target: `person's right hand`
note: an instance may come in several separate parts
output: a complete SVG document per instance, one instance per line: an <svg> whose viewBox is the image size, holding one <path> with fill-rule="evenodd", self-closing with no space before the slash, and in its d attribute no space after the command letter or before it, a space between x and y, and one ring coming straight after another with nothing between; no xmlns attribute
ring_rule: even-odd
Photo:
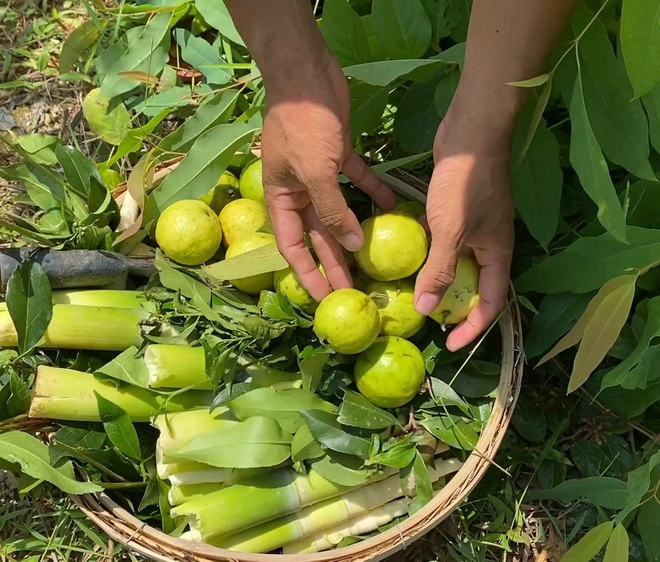
<svg viewBox="0 0 660 562"><path fill-rule="evenodd" d="M369 168L352 147L349 131L350 103L347 82L339 65L328 53L303 80L266 84L266 107L261 145L265 196L279 250L315 300L320 301L333 289L351 287L352 282L341 247L352 252L358 250L363 244L363 234L357 219L348 206L338 184L338 176L341 171L360 189L371 196L381 209L390 210L395 204L395 196L386 184ZM304 242L304 232L309 233L313 248L325 271L326 278L317 269L314 258Z"/></svg>

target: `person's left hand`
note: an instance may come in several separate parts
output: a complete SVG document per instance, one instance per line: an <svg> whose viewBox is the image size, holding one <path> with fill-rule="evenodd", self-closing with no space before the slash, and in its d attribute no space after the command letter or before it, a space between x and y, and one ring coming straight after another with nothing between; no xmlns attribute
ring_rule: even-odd
<svg viewBox="0 0 660 562"><path fill-rule="evenodd" d="M415 290L415 308L422 314L428 315L437 309L445 292L454 280L458 255L472 254L481 267L479 286L480 300L467 319L452 330L447 339L447 348L452 352L474 341L496 318L506 302L513 247L513 206L509 178L510 138L506 130L476 121L473 112L463 114L457 108L462 100L457 97L436 134L434 149L435 166L428 193L426 221L431 233L432 241L428 258L417 278Z"/></svg>

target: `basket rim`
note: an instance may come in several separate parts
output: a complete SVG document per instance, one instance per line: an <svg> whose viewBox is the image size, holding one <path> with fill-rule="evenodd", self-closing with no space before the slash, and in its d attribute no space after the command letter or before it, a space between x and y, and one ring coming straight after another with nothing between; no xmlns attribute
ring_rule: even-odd
<svg viewBox="0 0 660 562"><path fill-rule="evenodd" d="M453 512L479 483L490 466L505 436L521 388L523 372L522 330L521 313L513 287L510 283L508 302L497 323L502 338L502 355L499 384L492 411L475 447L461 467L433 499L412 516L386 531L348 546L318 553L293 555L277 554L257 554L232 551L169 536L155 527L145 524L114 501L105 493L70 496L72 500L88 518L114 540L151 560L162 562L223 562L350 562L382 560L402 550L423 536ZM398 194L425 203L427 185L399 169L378 173Z"/></svg>

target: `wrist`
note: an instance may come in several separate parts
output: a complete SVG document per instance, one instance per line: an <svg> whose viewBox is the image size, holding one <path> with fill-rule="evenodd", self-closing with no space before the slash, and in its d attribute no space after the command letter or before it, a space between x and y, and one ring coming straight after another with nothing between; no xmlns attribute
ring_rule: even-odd
<svg viewBox="0 0 660 562"><path fill-rule="evenodd" d="M466 150L470 152L500 153L509 151L519 112L525 100L525 92L509 92L497 87L490 87L485 83L471 80L464 76L461 80L439 131L440 143L451 139L451 144L458 145L456 150ZM503 86L512 90L523 90L514 86Z"/></svg>
<svg viewBox="0 0 660 562"><path fill-rule="evenodd" d="M278 6L281 0L269 4L271 25L252 25L247 33L246 43L260 71L267 91L281 90L285 89L290 90L293 84L306 82L320 76L326 71L332 57L325 43L308 2L286 0L286 6ZM261 14L262 19L267 14Z"/></svg>

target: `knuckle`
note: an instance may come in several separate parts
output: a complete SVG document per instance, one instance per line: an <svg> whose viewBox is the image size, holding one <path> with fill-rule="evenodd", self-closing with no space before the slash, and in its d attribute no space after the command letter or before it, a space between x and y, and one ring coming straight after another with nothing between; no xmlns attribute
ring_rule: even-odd
<svg viewBox="0 0 660 562"><path fill-rule="evenodd" d="M432 285L437 288L445 288L450 286L454 282L455 276L455 268L448 265L441 268L429 269L425 272L425 275Z"/></svg>
<svg viewBox="0 0 660 562"><path fill-rule="evenodd" d="M330 229L334 229L339 227L343 224L345 219L344 214L340 209L334 208L322 208L317 210L317 214L320 220L326 227Z"/></svg>

